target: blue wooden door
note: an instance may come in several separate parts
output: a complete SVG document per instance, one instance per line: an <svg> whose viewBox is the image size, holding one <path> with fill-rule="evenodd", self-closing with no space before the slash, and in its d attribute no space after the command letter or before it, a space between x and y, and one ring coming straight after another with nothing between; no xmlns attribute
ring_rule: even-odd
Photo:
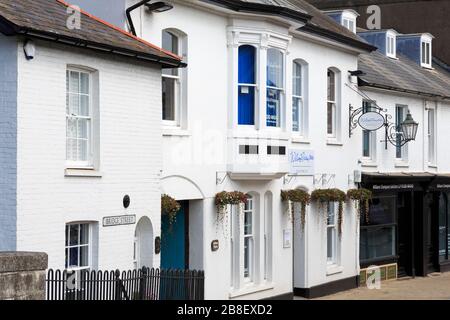
<svg viewBox="0 0 450 320"><path fill-rule="evenodd" d="M180 202L181 208L177 214L175 223L171 225L169 223L169 219L166 215L162 216L161 229L161 268L166 269L181 269L183 270L187 268L186 263L186 234L186 202Z"/></svg>

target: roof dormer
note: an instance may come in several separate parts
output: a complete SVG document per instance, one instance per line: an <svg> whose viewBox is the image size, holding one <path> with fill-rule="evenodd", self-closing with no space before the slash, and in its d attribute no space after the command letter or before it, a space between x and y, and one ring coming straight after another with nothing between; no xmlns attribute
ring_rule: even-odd
<svg viewBox="0 0 450 320"><path fill-rule="evenodd" d="M386 30L369 30L361 32L358 32L358 35L371 44L377 47L378 51L390 58L396 59L397 55L397 38L399 34L396 30L392 29L388 29Z"/></svg>
<svg viewBox="0 0 450 320"><path fill-rule="evenodd" d="M412 60L422 67L427 68L432 68L432 42L434 38L432 34L426 33L421 34L413 34L397 35L397 52L398 52Z"/></svg>
<svg viewBox="0 0 450 320"><path fill-rule="evenodd" d="M356 11L349 9L344 10L323 11L326 14L338 23L345 27L354 33L356 33L356 22L357 18L359 15Z"/></svg>

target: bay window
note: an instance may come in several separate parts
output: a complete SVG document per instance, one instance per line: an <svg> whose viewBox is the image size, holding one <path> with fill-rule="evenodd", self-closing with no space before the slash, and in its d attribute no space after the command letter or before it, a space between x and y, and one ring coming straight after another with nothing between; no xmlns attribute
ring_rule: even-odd
<svg viewBox="0 0 450 320"><path fill-rule="evenodd" d="M89 167L93 165L93 141L92 137L93 129L93 122L91 73L76 69L68 69L66 72L66 156L67 166L72 167Z"/></svg>
<svg viewBox="0 0 450 320"><path fill-rule="evenodd" d="M267 89L266 123L267 127L281 127L281 114L283 101L284 87L284 57L282 51L271 48L267 50Z"/></svg>
<svg viewBox="0 0 450 320"><path fill-rule="evenodd" d="M327 265L333 265L337 264L337 257L338 235L337 225L336 202L329 202L327 208Z"/></svg>
<svg viewBox="0 0 450 320"><path fill-rule="evenodd" d="M257 86L256 85L256 48L250 45L243 45L239 47L238 57L239 55L238 88L238 125L255 125L255 107L256 97L255 95Z"/></svg>

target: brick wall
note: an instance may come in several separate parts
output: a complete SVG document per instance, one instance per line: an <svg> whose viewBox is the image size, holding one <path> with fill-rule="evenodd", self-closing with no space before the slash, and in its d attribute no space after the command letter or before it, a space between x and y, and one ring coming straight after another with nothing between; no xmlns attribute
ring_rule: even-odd
<svg viewBox="0 0 450 320"><path fill-rule="evenodd" d="M18 250L48 252L50 268L64 268L65 252L65 224L69 222L87 221L95 223L98 242L92 246L96 267L103 269L128 269L132 267L133 244L136 225L109 227L103 228L102 217L126 214L137 214L137 221L144 216L148 216L152 222L154 236L160 235L160 189L159 178L161 167L161 71L159 66L91 51L42 42L36 42L36 58L28 62L19 52L18 132L18 198L17 217ZM100 140L98 177L65 177L66 140L66 65L80 66L96 70L98 75L99 119ZM127 193L131 198L131 206L127 209L123 208L122 199ZM154 265L159 267L159 256L155 256Z"/></svg>

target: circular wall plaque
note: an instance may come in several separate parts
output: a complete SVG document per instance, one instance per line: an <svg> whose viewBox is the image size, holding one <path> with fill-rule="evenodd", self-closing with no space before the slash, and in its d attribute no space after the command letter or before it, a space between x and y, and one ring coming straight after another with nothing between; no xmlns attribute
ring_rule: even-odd
<svg viewBox="0 0 450 320"><path fill-rule="evenodd" d="M368 112L361 115L358 120L358 124L364 129L370 131L374 131L379 129L384 125L385 121L384 116L377 112Z"/></svg>

